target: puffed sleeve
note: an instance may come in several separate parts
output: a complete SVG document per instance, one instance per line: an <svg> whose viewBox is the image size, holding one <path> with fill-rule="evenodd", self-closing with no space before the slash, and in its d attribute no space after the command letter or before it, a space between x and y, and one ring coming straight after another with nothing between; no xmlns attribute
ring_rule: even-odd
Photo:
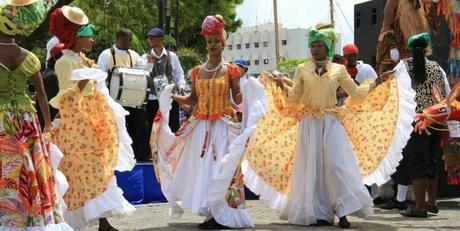
<svg viewBox="0 0 460 231"><path fill-rule="evenodd" d="M237 78L240 78L243 74L242 70L236 65L234 64L230 64L227 66L228 70L228 76L230 80Z"/></svg>
<svg viewBox="0 0 460 231"><path fill-rule="evenodd" d="M197 66L195 67L191 70L191 74L190 78L192 82L193 80L193 83L196 79L199 73L200 67L201 66Z"/></svg>
<svg viewBox="0 0 460 231"><path fill-rule="evenodd" d="M24 60L21 65L21 71L26 75L24 76L30 77L40 71L41 67L41 64L39 60L36 55L30 52L29 52L25 59Z"/></svg>
<svg viewBox="0 0 460 231"><path fill-rule="evenodd" d="M375 89L376 85L375 81L370 79L367 80L358 86L350 76L346 70L344 66L340 66L338 72L336 73L339 84L345 91L350 97L350 101L351 100L355 102L359 102L363 101L370 92Z"/></svg>

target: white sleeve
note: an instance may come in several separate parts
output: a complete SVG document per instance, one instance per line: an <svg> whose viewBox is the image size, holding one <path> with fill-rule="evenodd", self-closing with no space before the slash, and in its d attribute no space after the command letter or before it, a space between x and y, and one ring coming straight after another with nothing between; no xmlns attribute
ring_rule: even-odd
<svg viewBox="0 0 460 231"><path fill-rule="evenodd" d="M107 52L109 50L105 50L99 55L97 64L100 70L105 71L103 72L108 72L109 68L108 67L108 57L109 59Z"/></svg>
<svg viewBox="0 0 460 231"><path fill-rule="evenodd" d="M151 72L153 68L153 64L152 63L148 63L147 60L147 54L143 54L143 55L139 57L136 61L136 65L134 66L141 68L143 68L150 73Z"/></svg>
<svg viewBox="0 0 460 231"><path fill-rule="evenodd" d="M173 73L173 78L175 83L179 86L181 86L185 88L186 84L184 76L184 72L182 68L178 57L175 53L171 52L170 51L171 65L172 63Z"/></svg>

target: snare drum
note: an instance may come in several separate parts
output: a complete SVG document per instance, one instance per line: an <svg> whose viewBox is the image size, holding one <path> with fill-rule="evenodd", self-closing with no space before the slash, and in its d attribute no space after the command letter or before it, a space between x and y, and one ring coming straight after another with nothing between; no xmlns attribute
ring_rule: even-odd
<svg viewBox="0 0 460 231"><path fill-rule="evenodd" d="M129 107L138 108L143 106L147 102L148 96L150 92L151 83L149 78L149 74L146 70L139 68L115 67L112 71L112 73L108 79L108 87L110 96L124 107Z"/></svg>

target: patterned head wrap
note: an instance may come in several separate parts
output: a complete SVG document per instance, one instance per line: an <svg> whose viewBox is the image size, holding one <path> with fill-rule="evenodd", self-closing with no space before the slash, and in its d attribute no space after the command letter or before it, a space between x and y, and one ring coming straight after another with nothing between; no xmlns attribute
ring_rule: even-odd
<svg viewBox="0 0 460 231"><path fill-rule="evenodd" d="M39 26L45 18L46 9L45 4L43 0L39 0L28 5L18 6L20 5L11 5L6 2L0 4L0 31L7 35L13 36L17 35L28 36L34 32Z"/></svg>
<svg viewBox="0 0 460 231"><path fill-rule="evenodd" d="M210 34L218 34L224 47L226 44L226 33L224 29L224 21L221 15L218 15L214 16L207 16L203 22L202 25L201 34L206 37Z"/></svg>
<svg viewBox="0 0 460 231"><path fill-rule="evenodd" d="M338 37L333 28L328 27L319 30L313 29L310 30L308 36L308 46L311 48L312 43L319 40L320 41L324 43L326 47L328 52L327 55L328 57L332 57L334 53L334 51L335 45L338 39Z"/></svg>
<svg viewBox="0 0 460 231"><path fill-rule="evenodd" d="M92 26L85 25L83 26L72 22L64 16L63 11L62 13L62 8L57 8L51 15L49 28L51 33L52 33L58 38L60 42L64 44L63 49L68 49L72 48L76 41L78 37L87 37L92 36Z"/></svg>

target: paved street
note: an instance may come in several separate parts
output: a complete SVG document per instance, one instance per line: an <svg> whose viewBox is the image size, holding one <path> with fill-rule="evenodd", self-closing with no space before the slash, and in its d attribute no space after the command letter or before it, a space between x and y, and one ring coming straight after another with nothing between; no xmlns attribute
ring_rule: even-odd
<svg viewBox="0 0 460 231"><path fill-rule="evenodd" d="M399 215L398 211L388 211L376 209L375 214L365 219L361 219L354 217L350 217L349 220L353 224L351 230L369 230L382 231L405 230L409 231L440 230L460 230L460 199L444 199L437 202L441 212L437 215L431 216L427 219L405 218ZM185 212L181 219L172 219L168 217L168 207L164 204L149 204L145 205L137 206L137 211L130 216L123 218L111 218L110 220L114 226L122 230L138 230L145 231L168 230L198 230L197 225L202 222L202 218ZM248 201L248 207L256 225L253 230L284 230L288 231L295 230L340 230L336 226L332 227L312 227L288 225L285 221L279 220L277 214L259 201ZM95 225L84 231L93 231L97 230L97 226Z"/></svg>

